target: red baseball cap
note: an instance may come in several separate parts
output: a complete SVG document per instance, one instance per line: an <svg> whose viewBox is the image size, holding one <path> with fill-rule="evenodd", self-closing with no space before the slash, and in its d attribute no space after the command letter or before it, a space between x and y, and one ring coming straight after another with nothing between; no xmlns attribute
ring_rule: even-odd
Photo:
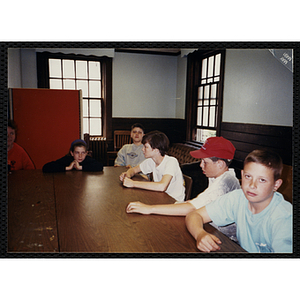
<svg viewBox="0 0 300 300"><path fill-rule="evenodd" d="M190 152L191 156L195 158L205 158L216 157L226 159L233 159L235 152L235 148L232 143L228 140L222 137L211 137L206 140L201 149L193 151Z"/></svg>

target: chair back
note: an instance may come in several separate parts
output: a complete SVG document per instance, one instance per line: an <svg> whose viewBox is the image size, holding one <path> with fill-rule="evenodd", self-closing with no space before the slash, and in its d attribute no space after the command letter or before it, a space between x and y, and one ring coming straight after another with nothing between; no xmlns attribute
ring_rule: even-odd
<svg viewBox="0 0 300 300"><path fill-rule="evenodd" d="M114 131L114 151L119 151L122 147L123 145L132 143L131 136L131 131L127 130L118 130Z"/></svg>
<svg viewBox="0 0 300 300"><path fill-rule="evenodd" d="M191 193L192 189L192 184L193 182L192 178L184 174L183 173L185 188L185 201L189 200L190 198Z"/></svg>

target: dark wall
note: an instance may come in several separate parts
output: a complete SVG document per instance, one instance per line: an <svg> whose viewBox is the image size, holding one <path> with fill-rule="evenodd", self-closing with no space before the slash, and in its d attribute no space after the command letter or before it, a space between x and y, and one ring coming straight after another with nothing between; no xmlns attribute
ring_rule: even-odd
<svg viewBox="0 0 300 300"><path fill-rule="evenodd" d="M116 130L130 130L131 126L135 123L141 123L145 128L145 133L155 130L158 130L163 132L169 137L170 143L174 143L181 142L186 140L186 121L182 119L174 119L152 118L112 118L112 132ZM113 144L113 140L107 140L109 150L112 150Z"/></svg>
<svg viewBox="0 0 300 300"><path fill-rule="evenodd" d="M231 141L236 148L235 158L233 162L233 166L238 169L243 169L243 161L247 155L247 154L256 149L267 148L276 152L281 156L284 164L292 166L292 127L264 125L236 123L231 123L223 122L221 125L221 136Z"/></svg>

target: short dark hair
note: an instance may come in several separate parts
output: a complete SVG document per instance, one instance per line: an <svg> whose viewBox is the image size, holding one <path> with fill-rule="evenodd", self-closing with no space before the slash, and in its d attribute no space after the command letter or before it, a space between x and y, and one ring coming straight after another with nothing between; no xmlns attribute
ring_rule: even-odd
<svg viewBox="0 0 300 300"><path fill-rule="evenodd" d="M164 156L167 152L169 148L169 140L167 136L162 132L158 131L151 131L143 136L142 143L143 144L149 143L149 144L153 149L157 149L159 150L161 155Z"/></svg>
<svg viewBox="0 0 300 300"><path fill-rule="evenodd" d="M12 120L8 120L8 125L6 126L10 127L16 131L17 131L17 127L16 123Z"/></svg>
<svg viewBox="0 0 300 300"><path fill-rule="evenodd" d="M274 181L278 180L281 176L283 165L281 157L276 153L275 152L268 149L258 149L260 150L255 150L248 154L244 161L244 168L247 163L253 162L258 163L263 165L268 168L272 169L274 174Z"/></svg>
<svg viewBox="0 0 300 300"><path fill-rule="evenodd" d="M219 161L217 160L221 160L225 162L227 167L229 167L230 163L231 165L232 160L230 159L226 159L215 157L210 157L210 159L214 162Z"/></svg>
<svg viewBox="0 0 300 300"><path fill-rule="evenodd" d="M72 143L70 149L71 152L74 152L76 146L77 147L85 147L86 152L88 150L87 148L87 144L83 141L77 141L79 142Z"/></svg>
<svg viewBox="0 0 300 300"><path fill-rule="evenodd" d="M136 123L131 126L131 130L132 130L136 127L140 128L144 131L142 132L145 132L145 129L143 125L139 123Z"/></svg>

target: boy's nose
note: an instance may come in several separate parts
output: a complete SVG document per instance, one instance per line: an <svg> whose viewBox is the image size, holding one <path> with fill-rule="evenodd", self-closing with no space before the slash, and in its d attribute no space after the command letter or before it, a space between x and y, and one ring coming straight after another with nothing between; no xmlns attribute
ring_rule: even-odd
<svg viewBox="0 0 300 300"><path fill-rule="evenodd" d="M252 188L256 188L256 184L254 180L252 180L249 185L251 189Z"/></svg>

